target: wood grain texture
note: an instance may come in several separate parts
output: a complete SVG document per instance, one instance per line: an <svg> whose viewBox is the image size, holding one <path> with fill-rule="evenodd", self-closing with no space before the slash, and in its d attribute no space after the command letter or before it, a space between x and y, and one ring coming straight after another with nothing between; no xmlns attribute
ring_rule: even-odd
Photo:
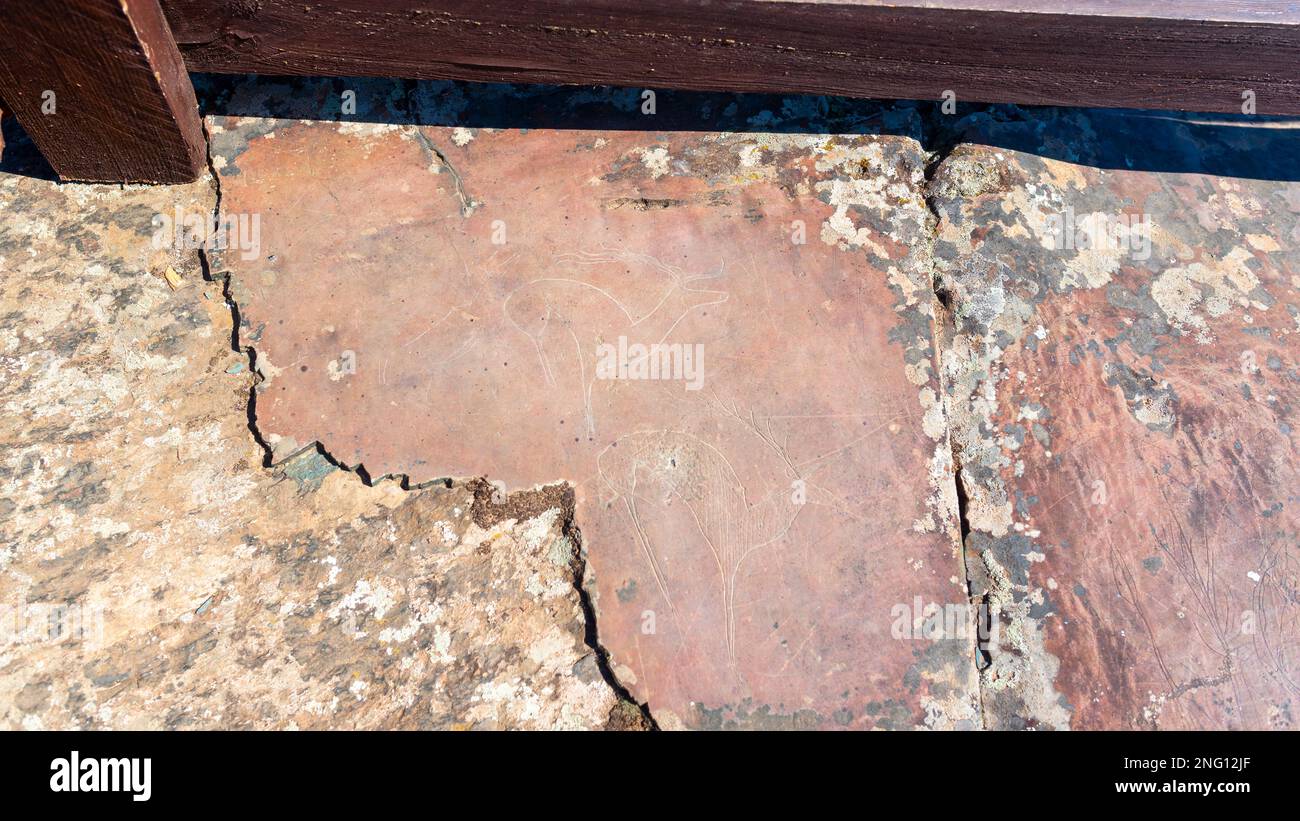
<svg viewBox="0 0 1300 821"><path fill-rule="evenodd" d="M1258 114L1300 114L1300 9L1283 2L1156 3L1149 0L1086 0L1074 11L1053 11L1045 0L935 0L891 3L869 0L538 0L522 5L515 0L321 0L307 4L280 1L164 0L163 5L190 70L223 73L389 76L429 79L628 85L684 89L841 94L860 97L938 99L950 88L960 101L1179 109L1240 113L1244 91L1253 91Z"/></svg>
<svg viewBox="0 0 1300 821"><path fill-rule="evenodd" d="M193 89L157 0L0 0L0 41L9 45L0 52L0 93L60 178L78 181L179 183L193 180L205 165L205 146ZM53 112L47 114L47 92L53 92Z"/></svg>

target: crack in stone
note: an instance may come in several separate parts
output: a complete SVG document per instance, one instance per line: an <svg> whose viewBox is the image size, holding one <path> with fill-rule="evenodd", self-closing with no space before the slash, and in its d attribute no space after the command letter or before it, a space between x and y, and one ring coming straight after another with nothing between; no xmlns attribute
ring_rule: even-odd
<svg viewBox="0 0 1300 821"><path fill-rule="evenodd" d="M945 332L950 326L955 327L955 311L954 296L941 280L933 256L945 215L936 202L932 186L936 172L961 141L936 118L954 116L942 114L938 105L933 105L922 117L924 130L922 147L929 155L925 170L922 196L933 220L928 238L931 270L931 287L933 294L933 345L940 386L945 434L951 457L953 489L959 528L960 565L969 607L973 610L975 625L973 660L976 672L976 696L979 715L979 729L986 729L983 671L989 668L992 662L990 641L992 613L988 590L977 593L966 544L971 528L968 512L968 498L963 479L960 448L952 435L953 416L942 358L946 343Z"/></svg>
<svg viewBox="0 0 1300 821"><path fill-rule="evenodd" d="M455 167L446 156L429 138L418 125L414 125L415 137L423 148L437 158L443 168L449 172L453 180L455 192L461 206L461 217L469 217L478 203L470 198L466 192L463 179Z"/></svg>
<svg viewBox="0 0 1300 821"><path fill-rule="evenodd" d="M418 85L417 81L407 80L404 83L404 98L406 113L410 119L416 140L424 150L437 159L441 167L445 168L453 180L453 185L460 207L462 217L468 218L480 203L469 197L462 176L442 150L438 148L422 129L416 110L417 105L415 95Z"/></svg>

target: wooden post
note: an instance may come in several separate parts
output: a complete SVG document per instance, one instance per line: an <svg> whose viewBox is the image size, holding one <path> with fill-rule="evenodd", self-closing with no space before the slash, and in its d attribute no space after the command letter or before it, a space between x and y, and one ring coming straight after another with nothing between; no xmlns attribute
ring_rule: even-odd
<svg viewBox="0 0 1300 821"><path fill-rule="evenodd" d="M0 0L0 95L61 178L75 181L180 183L194 180L205 165L206 148L194 94L187 72L157 0Z"/></svg>

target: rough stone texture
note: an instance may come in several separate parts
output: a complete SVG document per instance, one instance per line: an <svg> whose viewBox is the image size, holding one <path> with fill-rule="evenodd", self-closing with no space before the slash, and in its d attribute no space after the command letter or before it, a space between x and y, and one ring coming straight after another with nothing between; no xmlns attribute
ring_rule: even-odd
<svg viewBox="0 0 1300 821"><path fill-rule="evenodd" d="M1294 130L1169 115L994 108L947 119L937 111L823 99L660 94L650 116L639 93L362 81L204 81L216 179L174 190L60 185L8 119L0 180L0 719L7 727L645 727L643 711L617 696L615 678L666 727L1295 728L1300 626L1294 425L1300 304L1300 161ZM219 281L205 280L195 251L151 248L156 214L211 215L219 196L226 216L260 217L255 254L234 247L206 255ZM601 343L703 344L703 381L597 379ZM1149 217L1151 248L1060 248L1051 222L1095 228L1135 214ZM470 479L415 488L364 475ZM973 621L997 628L978 648Z"/></svg>
<svg viewBox="0 0 1300 821"><path fill-rule="evenodd" d="M391 481L369 487L310 451L270 471L246 423L252 377L245 355L231 350L232 319L219 282L204 281L195 251L152 248L155 214L211 215L215 199L210 180L181 188L63 185L0 172L0 555L0 720L6 728L595 728L631 724L584 639L585 621L574 575L581 571L560 508L542 508L519 520L476 517L471 487L404 491ZM161 275L170 267L181 278L174 293ZM5 170L25 167L23 158L6 157Z"/></svg>
<svg viewBox="0 0 1300 821"><path fill-rule="evenodd" d="M664 727L756 726L851 727L977 726L973 639L953 636L937 642L893 634L900 606L946 607L963 633L970 625L952 479L931 336L930 216L922 195L925 161L912 110L872 110L859 134L799 133L798 122L825 117L828 102L776 100L741 117L738 97L664 94L648 118L635 92L567 92L546 97L545 109L574 112L568 129L475 127L457 124L464 93L455 84L367 84L358 89L359 115L334 123L341 89L331 84L265 84L235 87L223 107L245 113L279 100L325 121L219 116L211 129L227 215L262 215L261 257L222 253L262 373L256 423L279 459L318 441L333 457L377 475L486 477L513 490L564 480L574 487L601 639L618 678ZM700 369L658 379L621 378L602 371L602 345L684 345ZM533 91L498 89L477 100L477 111L542 108ZM584 106L637 123L640 130L576 129ZM646 130L647 121L669 128L669 112L697 130ZM747 132L721 131L723 118Z"/></svg>
<svg viewBox="0 0 1300 821"><path fill-rule="evenodd" d="M934 257L951 312L944 321L942 368L971 531L966 543L974 596L986 596L999 631L981 678L986 724L1004 728L1293 728L1300 673L1300 569L1295 418L1300 376L1300 184L1293 181L1300 154L1295 131L1129 114L1048 110L1025 117L978 113L956 127L960 143L936 171L931 195L940 218ZM1119 242L1082 247L1076 237L1088 227L1108 226ZM1146 215L1150 244L1129 231ZM1065 248L1058 229L1069 229L1077 242Z"/></svg>

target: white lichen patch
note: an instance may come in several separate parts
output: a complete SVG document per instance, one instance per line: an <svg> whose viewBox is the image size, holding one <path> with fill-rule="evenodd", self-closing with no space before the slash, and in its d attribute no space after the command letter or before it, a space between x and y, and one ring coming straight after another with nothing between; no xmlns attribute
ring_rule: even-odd
<svg viewBox="0 0 1300 821"><path fill-rule="evenodd" d="M670 158L667 150L664 146L640 150L640 156L641 162L648 171L653 179L657 179L668 174L670 170Z"/></svg>
<svg viewBox="0 0 1300 821"><path fill-rule="evenodd" d="M1255 306L1262 310L1267 307L1252 298L1261 282L1245 263L1254 257L1246 249L1239 247L1234 249L1221 260L1205 263L1200 262L1165 269L1152 282L1151 295L1171 326L1192 330L1199 343L1208 344L1215 341L1206 319L1224 316L1233 306L1245 309Z"/></svg>

